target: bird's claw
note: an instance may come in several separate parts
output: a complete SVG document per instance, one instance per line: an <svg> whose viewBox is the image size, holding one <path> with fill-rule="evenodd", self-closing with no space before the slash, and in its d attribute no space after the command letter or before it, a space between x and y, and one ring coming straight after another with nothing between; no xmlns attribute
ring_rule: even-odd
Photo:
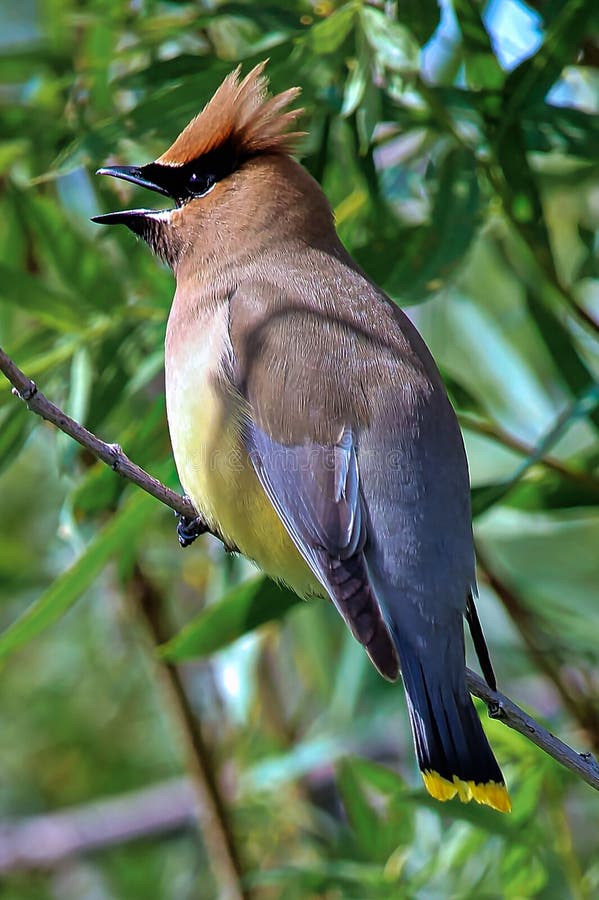
<svg viewBox="0 0 599 900"><path fill-rule="evenodd" d="M501 719L504 715L504 711L501 705L498 701L492 701L487 704L489 718L497 719Z"/></svg>
<svg viewBox="0 0 599 900"><path fill-rule="evenodd" d="M207 524L201 516L190 519L180 515L177 527L177 533L180 546L183 548L190 546L199 536L205 533L209 530Z"/></svg>

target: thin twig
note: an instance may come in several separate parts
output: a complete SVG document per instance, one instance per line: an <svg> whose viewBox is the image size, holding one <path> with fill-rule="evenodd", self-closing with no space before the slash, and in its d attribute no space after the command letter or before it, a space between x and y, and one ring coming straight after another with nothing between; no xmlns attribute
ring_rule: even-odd
<svg viewBox="0 0 599 900"><path fill-rule="evenodd" d="M520 439L492 423L470 413L460 412L458 418L461 426L465 429L489 438L525 457L534 457L539 448ZM535 459L535 463L549 470L591 492L599 497L599 479L581 469L574 469L552 456L544 454Z"/></svg>
<svg viewBox="0 0 599 900"><path fill-rule="evenodd" d="M191 709L179 671L175 665L159 661L156 648L170 639L173 635L165 619L164 603L140 568L136 565L132 580L132 584L141 616L151 639L154 661L168 704L168 708L177 724L183 743L191 786L195 794L198 817L211 866L219 886L219 896L225 900L244 900L250 896L242 885L243 871L226 805L222 797L211 752L204 737L200 723Z"/></svg>
<svg viewBox="0 0 599 900"><path fill-rule="evenodd" d="M479 543L476 543L476 553L480 576L492 589L501 601L506 611L518 629L530 656L535 664L553 684L560 697L565 708L585 732L592 747L595 751L599 750L599 711L591 699L581 695L571 688L564 677L560 667L556 662L556 655L539 634L538 624L533 621L530 613L516 592L503 581L492 568Z"/></svg>
<svg viewBox="0 0 599 900"><path fill-rule="evenodd" d="M112 468L117 474L134 483L184 517L191 519L197 517L197 512L189 499L171 490L128 458L119 445L104 442L46 398L37 388L36 384L23 373L0 346L0 369L13 386L13 394L25 402L29 409L71 437L92 454Z"/></svg>
<svg viewBox="0 0 599 900"><path fill-rule="evenodd" d="M539 275L548 287L563 300L571 312L595 337L599 336L599 323L578 301L569 287L562 282L554 268L548 266L540 259L531 242L526 227L514 214L506 178L502 170L500 176L491 161L480 161L490 183L501 200L503 209L529 261L535 269L535 275Z"/></svg>
<svg viewBox="0 0 599 900"><path fill-rule="evenodd" d="M189 771L198 801L198 814L210 859L221 889L221 896L230 900L242 900L246 895L241 886L242 873L218 786L213 776L207 749L200 730L191 711L177 670L173 665L158 665L170 700L170 708L176 712L184 738ZM48 400L5 353L0 347L0 369L12 384L14 393L27 404L28 408L66 433L124 478L133 482L180 514L192 519L198 517L195 508L188 499L172 491L129 459L119 446L102 441ZM150 586L137 571L135 580L141 613L156 647L173 636L165 630Z"/></svg>
<svg viewBox="0 0 599 900"><path fill-rule="evenodd" d="M467 684L470 692L488 704L490 717L498 719L511 728L529 739L546 753L578 776L595 789L599 791L599 765L591 753L578 753L543 727L506 696L491 689L481 677L471 670L467 668Z"/></svg>
<svg viewBox="0 0 599 900"><path fill-rule="evenodd" d="M194 793L189 778L174 778L144 788L58 811L35 815L17 820L0 819L0 874L52 868L68 858L137 840L192 827L195 821ZM492 692L478 674L467 670L469 689L487 703L504 723L533 741L545 752L545 742L555 743L554 755L561 754L563 764L594 787L599 785L599 766L587 754L577 754L548 732L502 694ZM334 768L328 765L320 765L309 776L309 783L321 790L334 778ZM376 759L385 755L390 748L369 750Z"/></svg>
<svg viewBox="0 0 599 900"><path fill-rule="evenodd" d="M498 717L507 725L522 733L549 755L578 775L599 791L599 767L590 753L579 754L551 734L504 695L492 691L479 676L468 670L468 685L471 692L493 706L499 704ZM114 456L111 445L102 442L48 401L0 348L0 368L32 411L43 417L74 438L96 456L113 466ZM119 474L126 478L131 467L137 474L130 479L157 498L169 497L162 501L191 519L198 514L189 502L162 485L129 460L128 466L119 470ZM31 392L33 386L33 400L28 396Z"/></svg>
<svg viewBox="0 0 599 900"><path fill-rule="evenodd" d="M474 154L479 167L485 174L490 184L501 201L504 212L520 242L521 246L541 283L546 285L564 301L574 316L596 336L599 335L599 323L585 308L580 305L571 290L563 284L554 271L550 271L539 258L534 246L532 246L525 226L514 214L509 195L509 186L503 171L499 174L500 165L492 159L482 156L460 132L450 113L433 88L423 78L417 78L416 84L419 91L428 103L435 116L437 123L441 123L458 144Z"/></svg>
<svg viewBox="0 0 599 900"><path fill-rule="evenodd" d="M67 858L143 838L194 827L196 820L194 796L189 779L175 778L152 786L55 812L36 815L13 821L0 819L0 873L44 869L55 866Z"/></svg>

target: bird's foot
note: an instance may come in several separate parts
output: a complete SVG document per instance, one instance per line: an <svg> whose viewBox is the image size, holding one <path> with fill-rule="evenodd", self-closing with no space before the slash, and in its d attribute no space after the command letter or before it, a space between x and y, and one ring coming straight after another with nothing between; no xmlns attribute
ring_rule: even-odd
<svg viewBox="0 0 599 900"><path fill-rule="evenodd" d="M180 546L184 548L189 546L201 535L208 532L209 528L204 519L200 516L191 519L180 515L177 527L177 533Z"/></svg>
<svg viewBox="0 0 599 900"><path fill-rule="evenodd" d="M487 704L488 714L490 718L497 719L502 719L504 716L504 711L502 706L500 702L496 701L492 701Z"/></svg>

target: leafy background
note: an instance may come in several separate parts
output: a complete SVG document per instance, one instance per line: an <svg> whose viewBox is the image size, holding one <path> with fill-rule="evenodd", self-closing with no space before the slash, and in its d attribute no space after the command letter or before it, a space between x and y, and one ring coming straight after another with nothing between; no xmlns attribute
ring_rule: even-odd
<svg viewBox="0 0 599 900"><path fill-rule="evenodd" d="M592 0L401 2L182 3L135 0L5 0L0 11L0 343L48 396L106 440L117 441L142 466L177 488L166 429L162 380L162 344L173 277L128 232L97 228L89 216L134 202L130 186L93 179L99 165L155 159L238 61L245 71L268 55L273 90L302 85L306 137L300 157L331 198L342 239L361 263L414 318L440 365L462 423L471 466L482 616L502 688L576 748L599 751L599 524L597 223L599 219L597 21ZM426 797L415 767L401 689L381 681L325 603L294 604L207 538L179 552L173 516L25 410L0 381L0 715L0 898L187 898L219 896L210 860L187 811L182 747L177 726L156 677L155 653L136 608L140 591L150 592L168 618L170 657L179 661L186 692L210 748L233 818L234 833L256 897L557 897L591 898L599 892L599 806L595 793L522 738L495 722L485 724L510 784L515 810L509 818L455 802L440 806ZM154 788L161 790L157 831L34 868L16 864L11 828L50 811L90 811L97 826L102 800L124 799L103 813L109 831Z"/></svg>

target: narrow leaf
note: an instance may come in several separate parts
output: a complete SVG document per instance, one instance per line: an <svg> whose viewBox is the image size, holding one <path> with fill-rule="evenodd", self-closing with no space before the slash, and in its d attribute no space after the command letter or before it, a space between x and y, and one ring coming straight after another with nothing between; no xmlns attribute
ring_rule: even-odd
<svg viewBox="0 0 599 900"><path fill-rule="evenodd" d="M467 52L464 57L468 84L476 89L491 90L500 88L506 77L495 55L490 38L482 19L480 5L472 0L456 0L455 8L464 46Z"/></svg>
<svg viewBox="0 0 599 900"><path fill-rule="evenodd" d="M510 73L506 81L504 91L505 101L501 124L503 128L508 128L514 119L518 118L522 109L542 102L566 65L575 62L576 52L583 40L592 30L597 14L595 5L584 0L570 0L563 4L561 11L548 29L544 42L536 54L526 59Z"/></svg>
<svg viewBox="0 0 599 900"><path fill-rule="evenodd" d="M420 47L412 34L407 28L385 15L382 11L365 5L361 11L361 20L365 35L381 64L392 71L402 73L412 73L418 71Z"/></svg>
<svg viewBox="0 0 599 900"><path fill-rule="evenodd" d="M51 288L40 278L12 268L0 261L0 302L9 303L30 314L49 327L62 332L72 332L80 323L80 314L72 297Z"/></svg>
<svg viewBox="0 0 599 900"><path fill-rule="evenodd" d="M0 411L0 472L15 460L33 426L33 418L24 405L13 401L10 405L4 406Z"/></svg>
<svg viewBox="0 0 599 900"><path fill-rule="evenodd" d="M141 491L136 491L124 505L94 538L76 562L56 579L37 601L30 606L11 626L0 635L0 663L59 619L79 598L91 584L112 556L117 555L123 546L131 543L147 522L148 515L154 503L153 499Z"/></svg>
<svg viewBox="0 0 599 900"><path fill-rule="evenodd" d="M337 785L348 819L355 834L357 843L367 859L374 859L380 862L384 862L380 855L379 838L380 822L376 812L368 801L359 778L350 760L346 759L340 762L337 769Z"/></svg>
<svg viewBox="0 0 599 900"><path fill-rule="evenodd" d="M350 2L314 25L310 30L309 37L311 48L316 54L330 54L339 48L353 27L356 10L355 2Z"/></svg>
<svg viewBox="0 0 599 900"><path fill-rule="evenodd" d="M282 618L290 608L301 602L300 598L290 590L279 586L267 577L259 576L243 583L235 588L216 604L208 608L186 626L160 650L162 658L173 661L207 656L221 649L240 637L267 622Z"/></svg>
<svg viewBox="0 0 599 900"><path fill-rule="evenodd" d="M480 206L481 200L475 159L469 151L455 147L447 153L439 167L436 189L429 223L408 230L399 226L385 234L374 235L368 246L357 251L355 255L371 277L383 286L392 297L402 304L420 303L443 287L461 264L478 230L480 222ZM387 209L386 218L392 225L392 213Z"/></svg>

